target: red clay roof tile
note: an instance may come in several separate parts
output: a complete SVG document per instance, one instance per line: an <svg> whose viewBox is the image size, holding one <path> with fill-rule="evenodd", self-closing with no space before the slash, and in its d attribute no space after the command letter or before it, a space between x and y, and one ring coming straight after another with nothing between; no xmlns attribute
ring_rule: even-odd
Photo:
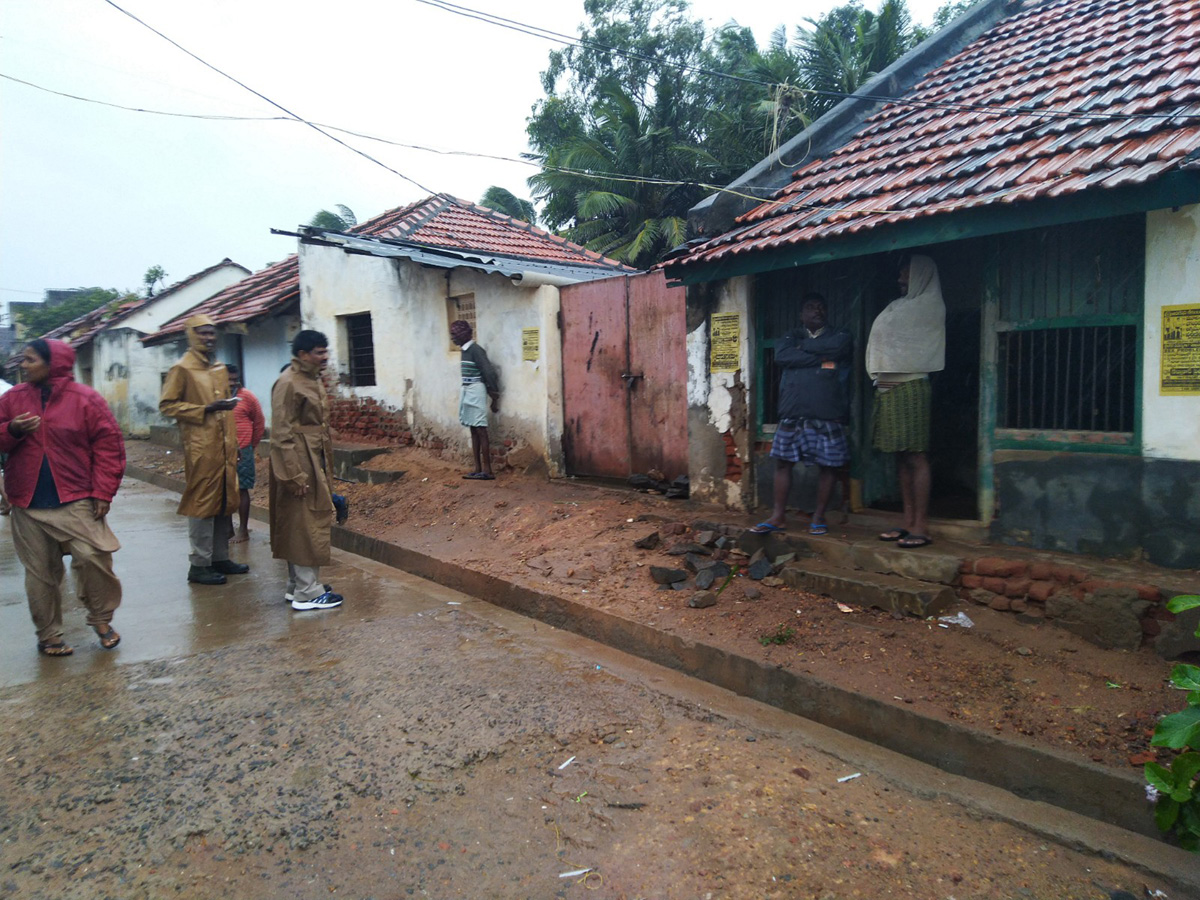
<svg viewBox="0 0 1200 900"><path fill-rule="evenodd" d="M1183 166L1188 155L1200 151L1200 1L1187 0L1033 0L924 77L900 102L891 102L861 124L858 133L833 153L795 170L790 184L739 219L738 226L667 263L670 269L862 231L882 225L971 208L1143 184Z"/></svg>

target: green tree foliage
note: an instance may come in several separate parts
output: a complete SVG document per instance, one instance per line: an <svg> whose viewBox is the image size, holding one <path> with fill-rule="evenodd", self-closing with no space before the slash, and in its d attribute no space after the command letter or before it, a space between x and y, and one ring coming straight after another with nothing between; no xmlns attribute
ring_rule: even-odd
<svg viewBox="0 0 1200 900"><path fill-rule="evenodd" d="M308 225L312 227L339 232L345 232L357 225L357 220L353 211L345 205L336 204L337 212L323 209L313 216Z"/></svg>
<svg viewBox="0 0 1200 900"><path fill-rule="evenodd" d="M535 105L526 126L533 158L543 165L543 171L528 181L546 226L595 250L639 266L650 265L683 240L687 210L718 185L724 185L773 151L841 98L811 95L811 89L849 93L909 49L924 33L912 27L905 0L885 0L878 13L868 12L855 0L798 30L797 42L789 43L782 25L761 49L750 31L731 22L710 35L701 22L690 17L687 0L585 0L586 23L579 28L580 45L553 51L542 81L546 96Z"/></svg>
<svg viewBox="0 0 1200 900"><path fill-rule="evenodd" d="M22 326L26 339L39 337L56 328L104 305L116 305L128 299L134 299L134 295L121 293L114 289L105 289L95 288L56 306L28 305L16 312L17 323Z"/></svg>
<svg viewBox="0 0 1200 900"><path fill-rule="evenodd" d="M146 289L146 296L149 297L153 296L155 285L161 286L165 281L168 276L162 266L155 265L148 268L143 277L143 283Z"/></svg>
<svg viewBox="0 0 1200 900"><path fill-rule="evenodd" d="M810 95L808 102L809 115L815 119L842 101L841 94L851 94L927 36L925 30L914 28L904 0L884 0L878 13L872 13L855 0L849 4L835 8L819 19L807 20L809 28L800 30L797 43L805 76L805 87L817 93Z"/></svg>
<svg viewBox="0 0 1200 900"><path fill-rule="evenodd" d="M951 0L938 9L935 13L932 28L935 31L942 29L952 21L956 19L972 7L978 4L982 0Z"/></svg>
<svg viewBox="0 0 1200 900"><path fill-rule="evenodd" d="M536 208L531 201L519 198L506 189L498 186L493 185L486 190L480 201L480 205L489 208L518 220L532 224L536 224L537 220Z"/></svg>

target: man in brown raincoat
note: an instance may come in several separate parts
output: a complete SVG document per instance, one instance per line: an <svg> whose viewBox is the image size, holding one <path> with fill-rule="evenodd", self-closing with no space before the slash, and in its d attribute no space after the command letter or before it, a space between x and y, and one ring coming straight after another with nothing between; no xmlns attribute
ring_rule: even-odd
<svg viewBox="0 0 1200 900"><path fill-rule="evenodd" d="M319 580L319 567L330 563L330 532L334 514L332 494L332 455L327 396L320 376L328 357L328 340L322 332L303 329L292 342L293 360L273 386L269 478L270 500L270 538L273 557L288 561L288 579L285 598L295 610L331 609L342 604L344 598Z"/></svg>
<svg viewBox="0 0 1200 900"><path fill-rule="evenodd" d="M201 584L223 584L229 574L244 574L250 567L229 559L228 545L232 529L232 513L238 507L239 491L236 470L238 447L235 424L231 411L238 401L230 398L229 378L225 365L216 359L217 328L209 316L197 315L186 321L189 350L167 374L160 399L160 413L178 421L184 456L186 487L176 512L189 518L190 564L187 581Z"/></svg>

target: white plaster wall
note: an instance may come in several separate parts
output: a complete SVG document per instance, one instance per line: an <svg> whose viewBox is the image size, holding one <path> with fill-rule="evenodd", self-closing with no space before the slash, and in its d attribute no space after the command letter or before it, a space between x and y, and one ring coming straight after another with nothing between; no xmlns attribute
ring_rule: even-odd
<svg viewBox="0 0 1200 900"><path fill-rule="evenodd" d="M144 347L137 332L122 327L111 331L101 332L94 341L94 387L107 401L123 431L133 436L147 436L152 425L171 424L157 412L163 375L178 359L181 345L173 344Z"/></svg>
<svg viewBox="0 0 1200 900"><path fill-rule="evenodd" d="M1200 396L1164 396L1160 394L1162 306L1200 304L1200 206L1192 205L1176 210L1158 210L1147 214L1146 243L1142 444L1145 457L1190 460L1200 460Z"/></svg>
<svg viewBox="0 0 1200 900"><path fill-rule="evenodd" d="M300 246L301 307L304 327L318 329L329 335L331 360L343 360L346 354L336 317L371 312L377 385L370 387L340 387L344 393L372 399L405 412L411 430L436 436L461 452L469 452L469 432L458 423L461 356L449 341L446 298L474 293L476 313L476 337L500 372L502 394L500 413L492 418L492 441L510 439L529 446L545 457L553 472L561 471L562 400L561 395L561 344L557 323L559 296L555 287L516 286L507 278L466 269L445 270L423 267L410 262L346 254L336 247ZM522 361L521 331L532 326L541 329L540 358L537 362Z"/></svg>
<svg viewBox="0 0 1200 900"><path fill-rule="evenodd" d="M145 334L157 332L166 322L219 292L230 285L247 277L249 273L239 265L229 263L200 279L148 304L122 321L120 327L133 329Z"/></svg>
<svg viewBox="0 0 1200 900"><path fill-rule="evenodd" d="M269 430L271 419L271 390L280 373L281 368L290 362L292 356L290 348L291 341L300 329L300 317L296 314L265 319L249 325L248 332L242 339L243 384L259 399Z"/></svg>
<svg viewBox="0 0 1200 900"><path fill-rule="evenodd" d="M751 348L754 343L753 324L750 312L752 280L747 275L721 282L717 290L717 303L713 313L738 313L740 317L741 337L739 352L740 384L737 373L713 373L709 371L710 319L687 335L688 373L688 402L691 409L701 409L703 419L718 436L735 429L744 432L749 416L746 399L753 391L753 368L751 364ZM692 456L694 463L689 474L692 485L700 487L700 495L731 508L742 508L746 503L744 484L727 480L710 465ZM740 451L748 449L748 436L744 433L734 433ZM743 483L749 475L748 452L744 452L744 460Z"/></svg>

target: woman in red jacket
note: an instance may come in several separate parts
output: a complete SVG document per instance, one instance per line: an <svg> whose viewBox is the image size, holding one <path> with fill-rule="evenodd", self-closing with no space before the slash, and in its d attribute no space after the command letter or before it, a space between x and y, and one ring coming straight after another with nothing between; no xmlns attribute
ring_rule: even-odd
<svg viewBox="0 0 1200 900"><path fill-rule="evenodd" d="M21 365L25 381L0 396L0 451L9 454L5 469L5 486L12 506L11 523L15 550L26 571L25 584L30 611L37 630L38 652L48 656L67 656L74 652L63 640L62 609L63 555L71 554L77 595L88 611L87 622L96 632L104 649L116 648L121 638L110 623L121 598L121 585L113 571L112 553L120 547L105 518L125 471L125 453L122 435L104 399L96 391L73 381L74 350L66 343L53 339L31 341L24 350Z"/></svg>

